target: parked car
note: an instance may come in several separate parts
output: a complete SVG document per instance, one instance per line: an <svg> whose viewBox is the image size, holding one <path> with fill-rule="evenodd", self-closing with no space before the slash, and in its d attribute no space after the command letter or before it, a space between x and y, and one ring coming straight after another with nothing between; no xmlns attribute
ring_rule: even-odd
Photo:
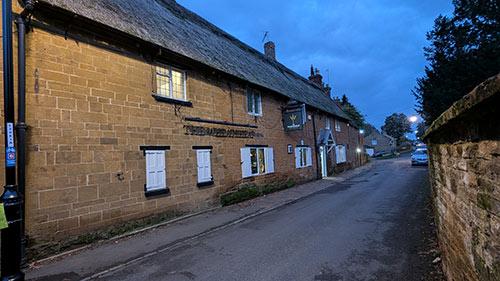
<svg viewBox="0 0 500 281"><path fill-rule="evenodd" d="M419 165L428 165L428 160L427 149L418 149L414 151L411 156L411 160L412 166Z"/></svg>

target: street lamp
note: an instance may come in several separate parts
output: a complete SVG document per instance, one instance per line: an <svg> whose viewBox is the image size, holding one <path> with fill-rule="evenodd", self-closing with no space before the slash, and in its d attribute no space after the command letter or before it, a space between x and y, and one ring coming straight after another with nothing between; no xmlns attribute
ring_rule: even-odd
<svg viewBox="0 0 500 281"><path fill-rule="evenodd" d="M418 117L413 115L414 116L411 116L407 119L412 123L416 123L418 121Z"/></svg>
<svg viewBox="0 0 500 281"><path fill-rule="evenodd" d="M360 129L359 132L360 134L364 134L365 131L362 129Z"/></svg>

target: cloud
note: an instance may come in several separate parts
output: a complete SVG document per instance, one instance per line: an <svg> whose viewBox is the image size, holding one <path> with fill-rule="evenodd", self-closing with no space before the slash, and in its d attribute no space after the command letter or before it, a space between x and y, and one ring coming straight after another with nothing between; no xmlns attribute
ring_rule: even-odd
<svg viewBox="0 0 500 281"><path fill-rule="evenodd" d="M195 12L229 33L258 50L262 50L264 32L268 31L271 39L277 44L277 59L296 72L307 77L309 73L309 67L312 63L321 70L325 80L332 84L334 95L346 94L355 105L367 116L367 120L379 128L386 117L395 111L413 115L414 101L411 91L415 84L415 79L421 75L426 64L422 50L427 44L424 34L431 29L435 18L440 14L449 14L452 9L451 1L417 0L356 0L346 1L330 0L291 0L287 1L259 0L250 1L236 0L177 0L181 4Z"/></svg>

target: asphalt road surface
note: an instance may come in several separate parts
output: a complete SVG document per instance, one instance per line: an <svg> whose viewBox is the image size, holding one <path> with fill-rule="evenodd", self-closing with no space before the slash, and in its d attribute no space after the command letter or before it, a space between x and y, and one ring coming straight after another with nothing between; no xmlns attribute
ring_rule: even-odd
<svg viewBox="0 0 500 281"><path fill-rule="evenodd" d="M100 278L99 280L212 280L216 281L253 280L257 281L274 280L422 280L426 267L417 253L426 239L422 231L428 224L423 210L428 198L427 169L423 167L411 167L409 157L378 161L373 169L343 183L332 183L332 187L293 204L178 246L171 250L159 253Z"/></svg>

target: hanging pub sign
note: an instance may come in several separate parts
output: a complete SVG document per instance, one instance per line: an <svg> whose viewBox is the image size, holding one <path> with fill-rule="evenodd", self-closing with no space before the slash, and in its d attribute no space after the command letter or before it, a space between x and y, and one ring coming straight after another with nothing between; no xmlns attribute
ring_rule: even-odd
<svg viewBox="0 0 500 281"><path fill-rule="evenodd" d="M303 127L306 121L306 115L305 104L297 104L293 105L286 106L283 112L283 122L285 131L301 130Z"/></svg>

